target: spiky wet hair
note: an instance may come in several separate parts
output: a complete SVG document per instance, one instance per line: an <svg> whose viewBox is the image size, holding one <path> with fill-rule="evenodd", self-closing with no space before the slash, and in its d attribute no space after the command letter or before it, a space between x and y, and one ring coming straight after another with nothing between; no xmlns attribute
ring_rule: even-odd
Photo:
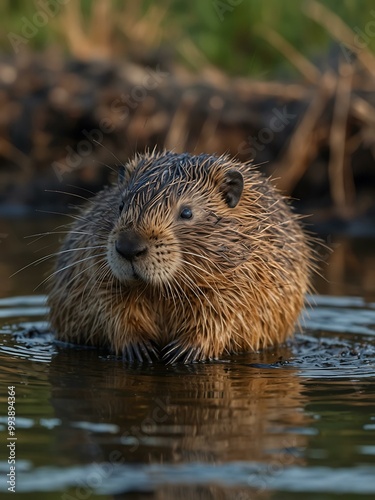
<svg viewBox="0 0 375 500"><path fill-rule="evenodd" d="M154 202L167 193L172 194L176 197L184 194L188 191L199 191L212 189L214 183L219 180L211 175L214 170L220 170L221 174L227 174L222 180L221 188L228 204L233 208L241 195L243 184L239 171L235 170L232 166L243 167L239 162L236 166L227 156L216 157L206 154L194 156L187 153L181 154L165 151L158 153L147 153L143 155L138 155L124 167L121 176L125 186L124 195L128 195L128 204L125 209L136 203L146 205L153 200ZM228 194L230 186L227 182L232 182L232 187L237 187L237 199L229 199ZM233 185L237 180L237 185Z"/></svg>
<svg viewBox="0 0 375 500"><path fill-rule="evenodd" d="M300 311L309 282L311 251L297 217L271 183L253 167L223 156L177 154L172 152L152 152L137 156L126 165L120 183L99 193L78 218L65 242L53 281L49 300L52 323L62 339L109 347L129 360L148 358L150 339L166 350L163 358L167 361L188 361L219 357L225 352L254 349L282 341L290 334ZM136 262L130 262L117 245L122 235L125 247L129 237L146 244L147 252ZM191 209L192 217L187 220L181 216L186 208Z"/></svg>

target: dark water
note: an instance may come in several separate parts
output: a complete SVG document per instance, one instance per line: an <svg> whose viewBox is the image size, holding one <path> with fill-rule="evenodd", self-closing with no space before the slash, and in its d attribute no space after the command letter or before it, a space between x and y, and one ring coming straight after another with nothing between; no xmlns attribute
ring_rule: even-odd
<svg viewBox="0 0 375 500"><path fill-rule="evenodd" d="M12 273L33 261L56 250L56 236L44 238L31 245L22 236L49 230L58 225L59 221L42 220L1 222L0 233L9 235L1 239L0 292L0 427L2 435L0 453L0 495L7 492L8 449L7 386L14 386L16 402L16 497L65 500L94 498L159 499L337 499L375 498L375 244L364 240L336 240L331 243L335 251L326 257L329 264L323 268L324 277L316 280L317 295L310 297L313 307L304 313L303 330L288 344L266 352L243 355L216 363L168 367L160 365L132 368L100 351L65 349L55 345L51 336L28 339L16 335L26 326L44 326L45 302L43 287L36 288L49 268L48 261L31 267L9 279Z"/></svg>

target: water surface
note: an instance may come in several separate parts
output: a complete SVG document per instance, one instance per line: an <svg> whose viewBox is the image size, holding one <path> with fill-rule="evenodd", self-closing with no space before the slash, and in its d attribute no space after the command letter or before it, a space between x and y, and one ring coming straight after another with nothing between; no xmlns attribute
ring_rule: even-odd
<svg viewBox="0 0 375 500"><path fill-rule="evenodd" d="M10 235L1 242L2 262L0 269L0 375L1 398L0 427L3 437L0 452L0 492L7 492L8 453L5 442L7 435L6 399L8 385L14 386L16 394L16 497L42 499L124 498L129 499L333 499L375 498L375 307L374 244L363 240L338 240L333 243L334 251L316 284L318 294L309 298L314 307L306 310L302 319L303 329L286 345L259 353L242 355L214 363L167 367L160 365L129 367L108 353L89 349L68 349L55 344L51 335L27 338L21 333L32 326L44 328L46 308L43 287L36 288L51 270L48 262L33 266L9 279L12 273L33 261L56 251L57 236L43 238L31 246L22 236L49 230L62 222L46 220L5 221L0 232Z"/></svg>

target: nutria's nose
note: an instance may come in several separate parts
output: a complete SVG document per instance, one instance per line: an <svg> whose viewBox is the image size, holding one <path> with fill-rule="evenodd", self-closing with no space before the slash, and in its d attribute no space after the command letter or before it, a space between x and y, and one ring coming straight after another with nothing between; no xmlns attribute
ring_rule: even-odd
<svg viewBox="0 0 375 500"><path fill-rule="evenodd" d="M116 251L123 257L128 260L131 261L142 256L146 254L148 249L146 242L143 238L133 231L131 230L121 232L115 244Z"/></svg>

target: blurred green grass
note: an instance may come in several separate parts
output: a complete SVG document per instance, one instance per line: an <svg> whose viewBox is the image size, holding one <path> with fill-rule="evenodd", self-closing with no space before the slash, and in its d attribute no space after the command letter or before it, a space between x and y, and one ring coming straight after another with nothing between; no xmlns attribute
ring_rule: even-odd
<svg viewBox="0 0 375 500"><path fill-rule="evenodd" d="M2 34L1 48L3 52L13 53L9 37L10 32L21 36L25 18L32 23L36 12L45 10L43 6L49 2L58 7L58 14L50 18L45 26L38 28L36 34L23 45L28 49L41 50L54 45L62 46L67 52L71 51L67 34L71 28L67 22L61 22L65 11L73 1L80 6L83 27L91 37L97 28L93 18L93 6L105 3L109 6L109 14L101 22L106 24L115 56L123 56L135 50L152 51L166 47L172 50L176 59L184 63L191 69L198 71L203 67L212 65L232 75L249 75L255 78L266 79L277 77L292 77L296 74L290 62L274 47L267 42L262 35L262 26L266 26L277 32L310 60L325 57L332 46L333 39L329 32L302 13L304 0L290 0L283 2L279 0L189 0L161 0L157 2L149 0L132 1L108 0L64 0L65 5L61 5L58 0L3 0L0 4L0 21ZM364 46L375 51L375 5L373 0L325 0L320 3L331 9L351 28L364 33L366 29L370 35L364 41Z"/></svg>

